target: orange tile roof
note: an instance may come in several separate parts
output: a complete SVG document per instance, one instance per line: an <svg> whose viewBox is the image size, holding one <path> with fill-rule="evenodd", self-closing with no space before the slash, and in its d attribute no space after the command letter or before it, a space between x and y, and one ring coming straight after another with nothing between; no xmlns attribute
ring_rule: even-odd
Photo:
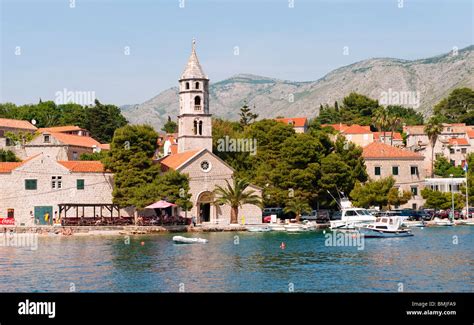
<svg viewBox="0 0 474 325"><path fill-rule="evenodd" d="M345 124L339 123L341 124L322 124L321 127L331 127L335 130L340 132L348 128L349 126Z"/></svg>
<svg viewBox="0 0 474 325"><path fill-rule="evenodd" d="M93 173L99 173L104 172L104 165L99 161L58 161L58 163L62 165L68 169L72 172Z"/></svg>
<svg viewBox="0 0 474 325"><path fill-rule="evenodd" d="M384 136L384 132L373 132L375 141L376 140L379 140L382 135L382 137ZM393 135L393 139L396 140L404 140L399 132L394 132ZM385 132L385 137L387 137L387 138L391 136L391 132L387 132L389 131Z"/></svg>
<svg viewBox="0 0 474 325"><path fill-rule="evenodd" d="M410 151L402 149L382 143L378 142L373 142L363 148L363 152L362 156L366 159L410 159L419 159L421 160L425 158L417 153Z"/></svg>
<svg viewBox="0 0 474 325"><path fill-rule="evenodd" d="M103 150L110 150L110 144L100 144L99 147Z"/></svg>
<svg viewBox="0 0 474 325"><path fill-rule="evenodd" d="M455 145L462 146L468 146L470 145L468 140L465 138L451 138L448 140L450 145L457 146Z"/></svg>
<svg viewBox="0 0 474 325"><path fill-rule="evenodd" d="M160 163L164 166L168 168L175 169L179 168L180 166L195 155L203 149L199 149L201 150L193 150L185 151L181 153L172 154L165 157L161 160L160 159Z"/></svg>
<svg viewBox="0 0 474 325"><path fill-rule="evenodd" d="M67 126L60 126L43 128L39 128L38 131L41 132L62 132L79 131L84 130L84 129L74 125L69 125Z"/></svg>
<svg viewBox="0 0 474 325"><path fill-rule="evenodd" d="M28 130L35 131L37 128L32 124L28 121L24 120L18 120L12 119L0 118L0 127L13 128Z"/></svg>
<svg viewBox="0 0 474 325"><path fill-rule="evenodd" d="M474 138L474 130L470 129L468 129L467 131L466 129L466 134L467 134L469 138Z"/></svg>
<svg viewBox="0 0 474 325"><path fill-rule="evenodd" d="M91 137L73 135L62 133L51 132L51 135L59 141L65 144L74 146L92 148L93 146L100 147L101 144L97 141Z"/></svg>
<svg viewBox="0 0 474 325"><path fill-rule="evenodd" d="M9 173L13 170L19 167L24 163L22 162L0 162L0 173Z"/></svg>
<svg viewBox="0 0 474 325"><path fill-rule="evenodd" d="M279 118L275 119L276 121L281 122L292 125L295 127L305 127L303 126L307 125L307 118L305 117L297 117L293 118Z"/></svg>
<svg viewBox="0 0 474 325"><path fill-rule="evenodd" d="M354 124L350 126L341 131L342 133L347 134L368 134L372 133L370 130L370 126L363 126L355 124Z"/></svg>

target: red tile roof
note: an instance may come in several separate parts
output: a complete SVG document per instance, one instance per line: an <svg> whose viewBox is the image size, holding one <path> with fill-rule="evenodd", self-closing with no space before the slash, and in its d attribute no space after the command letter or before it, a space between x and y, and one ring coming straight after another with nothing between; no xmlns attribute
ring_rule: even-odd
<svg viewBox="0 0 474 325"><path fill-rule="evenodd" d="M91 137L82 136L66 134L64 133L59 133L51 132L51 135L59 141L65 144L74 146L91 148L95 145L98 149L99 148L101 144L97 141Z"/></svg>
<svg viewBox="0 0 474 325"><path fill-rule="evenodd" d="M70 125L66 126L60 126L43 128L39 128L38 131L41 132L65 132L78 131L85 130L78 126Z"/></svg>
<svg viewBox="0 0 474 325"><path fill-rule="evenodd" d="M168 168L175 169L175 170L181 166L181 165L201 151L202 149L198 150L193 150L185 151L181 153L172 154L165 157L161 160L160 159L160 163L164 166Z"/></svg>
<svg viewBox="0 0 474 325"><path fill-rule="evenodd" d="M470 129L468 129L467 131L466 129L466 134L467 134L469 138L474 138L474 130Z"/></svg>
<svg viewBox="0 0 474 325"><path fill-rule="evenodd" d="M355 124L354 124L350 126L341 131L342 133L347 134L369 134L373 133L370 131L370 126L363 126Z"/></svg>
<svg viewBox="0 0 474 325"><path fill-rule="evenodd" d="M101 144L99 145L100 149L105 150L110 150L110 144Z"/></svg>
<svg viewBox="0 0 474 325"><path fill-rule="evenodd" d="M424 158L423 156L417 153L410 151L402 149L382 143L378 142L373 142L363 148L363 152L362 156L366 159L418 159L423 160Z"/></svg>
<svg viewBox="0 0 474 325"><path fill-rule="evenodd" d="M382 137L384 136L384 132L373 132L374 136L374 140L379 140L382 135ZM404 140L399 132L394 132L393 135L393 139L396 140ZM391 132L385 132L385 137L387 137L387 138L391 137Z"/></svg>
<svg viewBox="0 0 474 325"><path fill-rule="evenodd" d="M104 172L104 165L99 161L58 161L58 163L62 165L68 169L72 172L91 173L99 173Z"/></svg>
<svg viewBox="0 0 474 325"><path fill-rule="evenodd" d="M305 117L297 117L293 118L279 118L275 119L276 121L281 122L292 125L295 127L305 127L303 126L307 125L307 118Z"/></svg>
<svg viewBox="0 0 474 325"><path fill-rule="evenodd" d="M470 145L468 139L464 138L451 138L448 140L450 145L456 146L468 146Z"/></svg>
<svg viewBox="0 0 474 325"><path fill-rule="evenodd" d="M0 173L9 173L13 170L19 167L24 163L22 162L0 162Z"/></svg>
<svg viewBox="0 0 474 325"><path fill-rule="evenodd" d="M35 131L38 129L28 121L24 120L18 120L12 119L0 118L0 127L11 128L12 128Z"/></svg>
<svg viewBox="0 0 474 325"><path fill-rule="evenodd" d="M321 127L331 127L335 130L340 132L348 128L349 126L345 124L339 123L341 124L321 124Z"/></svg>

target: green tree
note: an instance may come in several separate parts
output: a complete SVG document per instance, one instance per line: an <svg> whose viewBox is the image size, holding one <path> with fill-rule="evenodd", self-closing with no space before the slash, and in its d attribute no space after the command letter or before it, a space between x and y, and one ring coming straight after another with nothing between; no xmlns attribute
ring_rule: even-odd
<svg viewBox="0 0 474 325"><path fill-rule="evenodd" d="M17 162L21 161L15 154L15 153L9 150L0 149L0 162Z"/></svg>
<svg viewBox="0 0 474 325"><path fill-rule="evenodd" d="M441 118L437 116L433 116L429 119L428 123L425 126L424 131L427 135L429 139L431 147L431 177L435 176L434 175L434 151L439 135L442 133L443 127L441 120Z"/></svg>
<svg viewBox="0 0 474 325"><path fill-rule="evenodd" d="M310 212L311 208L307 201L303 198L299 198L295 197L287 201L284 210L285 213L294 213L296 217L296 222L299 223L301 218L301 215L306 212Z"/></svg>
<svg viewBox="0 0 474 325"><path fill-rule="evenodd" d="M34 137L37 135L29 132L18 131L20 132L7 132L5 133L5 137L11 142L17 145L17 144L23 146L27 143L34 139Z"/></svg>
<svg viewBox="0 0 474 325"><path fill-rule="evenodd" d="M86 129L90 131L93 137L101 143L108 143L112 140L115 130L126 125L128 123L121 113L119 108L114 105L103 105L97 100L95 100L95 104L86 108L85 112L84 125Z"/></svg>
<svg viewBox="0 0 474 325"><path fill-rule="evenodd" d="M450 177L451 173L454 177L463 177L464 175L464 171L461 166L454 166L450 163L446 157L442 156L441 156L436 159L436 160L434 164L434 174L445 178Z"/></svg>
<svg viewBox="0 0 474 325"><path fill-rule="evenodd" d="M240 123L242 127L244 127L250 124L258 118L258 114L252 112L252 110L248 107L247 103L244 103L244 104L240 110ZM255 111L255 104L253 108Z"/></svg>
<svg viewBox="0 0 474 325"><path fill-rule="evenodd" d="M350 196L354 205L360 207L368 208L372 206L377 206L381 209L389 203L389 193L395 184L395 180L392 177L382 178L378 180L370 180L364 184L357 182L354 188L351 192Z"/></svg>
<svg viewBox="0 0 474 325"><path fill-rule="evenodd" d="M167 133L176 133L178 130L178 126L176 122L172 121L170 116L168 116L168 120L162 128L161 130Z"/></svg>
<svg viewBox="0 0 474 325"><path fill-rule="evenodd" d="M238 224L238 217L239 207L242 207L242 205L247 204L261 206L262 204L261 198L254 193L257 193L253 190L248 189L249 183L246 179L240 179L234 177L232 186L226 179L226 185L225 187L217 185L214 191L216 198L214 204L226 204L231 207L230 222L232 224Z"/></svg>
<svg viewBox="0 0 474 325"><path fill-rule="evenodd" d="M441 100L434 108L434 114L443 117L444 122L452 123L456 123L463 122L469 124L474 124L474 91L469 88L460 88L452 90L448 97Z"/></svg>
<svg viewBox="0 0 474 325"><path fill-rule="evenodd" d="M410 191L401 191L397 188L393 187L389 190L387 198L388 207L390 210L390 206L394 206L398 207L399 206L407 203L412 197L412 192Z"/></svg>
<svg viewBox="0 0 474 325"><path fill-rule="evenodd" d="M102 151L98 152L90 153L85 153L81 154L79 160L84 161L103 161L106 159L107 155L107 151Z"/></svg>
<svg viewBox="0 0 474 325"><path fill-rule="evenodd" d="M426 186L421 192L422 197L425 199L425 208L442 209L450 209L452 206L452 194L449 192L443 192L432 190ZM464 200L464 196L459 193L454 193L454 199L455 209L460 209L465 205Z"/></svg>

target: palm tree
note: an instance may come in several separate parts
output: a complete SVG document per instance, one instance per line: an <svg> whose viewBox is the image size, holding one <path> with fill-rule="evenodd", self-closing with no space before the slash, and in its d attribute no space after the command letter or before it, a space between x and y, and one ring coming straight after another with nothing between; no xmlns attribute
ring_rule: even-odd
<svg viewBox="0 0 474 325"><path fill-rule="evenodd" d="M262 205L262 200L260 196L255 194L256 192L253 190L247 190L248 185L249 187L249 183L246 179L233 178L233 186L226 180L227 185L224 187L217 185L214 191L214 193L217 197L213 204L227 204L231 207L230 222L232 224L238 223L238 217L239 207L245 204L250 204L260 206Z"/></svg>
<svg viewBox="0 0 474 325"><path fill-rule="evenodd" d="M382 107L377 108L374 114L372 119L373 123L379 132L383 132L383 142L385 142L385 131L388 126L389 115L388 111L385 107L381 106Z"/></svg>
<svg viewBox="0 0 474 325"><path fill-rule="evenodd" d="M300 222L301 214L304 212L311 211L311 208L307 202L307 201L298 198L294 198L286 203L284 210L285 213L295 213L296 217L296 221L299 223Z"/></svg>
<svg viewBox="0 0 474 325"><path fill-rule="evenodd" d="M400 125L402 121L402 120L398 115L391 113L393 114L389 114L387 123L391 131L391 141L390 145L393 145L393 136L395 131Z"/></svg>
<svg viewBox="0 0 474 325"><path fill-rule="evenodd" d="M439 136L442 132L443 131L443 127L440 116L432 116L429 120L425 126L424 131L427 135L429 139L431 147L431 177L434 177L434 149Z"/></svg>

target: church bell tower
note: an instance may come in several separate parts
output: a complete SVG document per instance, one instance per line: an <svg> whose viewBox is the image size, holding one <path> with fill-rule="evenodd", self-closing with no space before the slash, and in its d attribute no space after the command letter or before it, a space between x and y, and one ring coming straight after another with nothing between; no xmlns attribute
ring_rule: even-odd
<svg viewBox="0 0 474 325"><path fill-rule="evenodd" d="M195 40L193 40L192 47L192 51L184 71L179 81L179 104L178 127L178 153L190 150L195 150L205 148L212 152L212 132L211 115L209 112L209 80L203 71L198 59L195 48Z"/></svg>

